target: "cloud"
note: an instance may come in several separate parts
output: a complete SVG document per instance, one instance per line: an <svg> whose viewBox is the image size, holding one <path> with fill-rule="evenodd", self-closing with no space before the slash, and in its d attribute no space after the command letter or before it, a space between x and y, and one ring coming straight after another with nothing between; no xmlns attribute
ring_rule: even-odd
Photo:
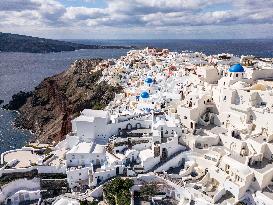
<svg viewBox="0 0 273 205"><path fill-rule="evenodd" d="M143 32L144 33L158 33L156 32L167 33L171 31L188 33L193 32L204 33L208 32L208 28L221 29L225 34L224 27L228 27L235 32L238 25L250 28L255 25L263 25L263 28L267 28L264 32L273 30L269 28L273 23L273 2L266 0L148 0L103 0L106 6L98 8L90 8L83 2L96 2L93 0L82 0L82 6L73 6L66 3L66 6L57 0L1 0L0 9L0 27L9 29L13 26L24 27L24 30L38 27L45 30L56 30L56 34L60 30L73 30L79 33L83 30L94 30L103 32L105 30L118 32L131 33ZM200 31L193 27L199 27ZM258 31L253 30L254 35ZM217 30L217 34L222 31ZM72 0L66 0L71 2Z"/></svg>
<svg viewBox="0 0 273 205"><path fill-rule="evenodd" d="M45 23L51 25L59 25L63 23L65 23L61 21L61 17L65 14L66 10L66 9L63 5L58 2L54 0L48 0L46 1L40 0L41 2L41 7L39 8L37 12L40 14L40 20Z"/></svg>
<svg viewBox="0 0 273 205"><path fill-rule="evenodd" d="M106 11L105 10L105 9L92 8L80 7L70 7L68 8L67 8L66 12L63 17L64 19L71 20L82 21L80 20L96 19L101 18L107 16L108 16Z"/></svg>
<svg viewBox="0 0 273 205"><path fill-rule="evenodd" d="M39 2L32 0L23 0L25 1L19 0L1 0L0 7L0 11L18 11L31 10L35 10L40 7L40 2Z"/></svg>

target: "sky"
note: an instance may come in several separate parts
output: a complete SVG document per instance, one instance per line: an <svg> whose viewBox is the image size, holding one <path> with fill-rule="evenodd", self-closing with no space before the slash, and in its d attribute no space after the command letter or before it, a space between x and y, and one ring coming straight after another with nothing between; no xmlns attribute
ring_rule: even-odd
<svg viewBox="0 0 273 205"><path fill-rule="evenodd" d="M269 38L273 39L273 0L0 0L0 31L56 39L237 39L260 38Z"/></svg>

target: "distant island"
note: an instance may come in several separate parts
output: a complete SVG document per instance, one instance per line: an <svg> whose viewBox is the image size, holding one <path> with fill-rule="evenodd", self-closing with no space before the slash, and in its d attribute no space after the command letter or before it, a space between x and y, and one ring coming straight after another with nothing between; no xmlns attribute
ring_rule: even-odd
<svg viewBox="0 0 273 205"><path fill-rule="evenodd" d="M40 53L60 52L65 51L73 51L81 49L105 49L109 48L116 49L127 49L132 48L134 47L128 46L112 46L92 45L88 45L69 42L49 39L34 37L22 35L8 33L4 33L0 32L0 52L17 52Z"/></svg>

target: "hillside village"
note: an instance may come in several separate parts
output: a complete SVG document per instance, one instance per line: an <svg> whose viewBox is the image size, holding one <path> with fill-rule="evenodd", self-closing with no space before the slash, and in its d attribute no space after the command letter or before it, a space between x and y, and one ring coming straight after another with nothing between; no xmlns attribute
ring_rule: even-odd
<svg viewBox="0 0 273 205"><path fill-rule="evenodd" d="M147 48L142 50L131 50L122 58L105 60L98 64L94 72L101 70L103 75L100 80L114 86L118 85L124 88L122 92L116 94L114 100L103 110L84 109L79 116L72 120L72 132L67 135L63 141L47 144L32 143L22 148L1 153L0 184L0 204L17 204L28 201L40 204L53 204L81 204L85 201L101 204L110 204L105 195L105 186L117 177L134 180L130 190L130 204L140 204L143 199L135 196L146 186L155 183L157 188L156 193L144 200L152 204L175 204L179 205L202 204L216 204L229 205L242 204L273 205L273 59L250 56L237 57L231 54L221 54L208 56L202 53L182 52L172 52L166 49Z"/></svg>

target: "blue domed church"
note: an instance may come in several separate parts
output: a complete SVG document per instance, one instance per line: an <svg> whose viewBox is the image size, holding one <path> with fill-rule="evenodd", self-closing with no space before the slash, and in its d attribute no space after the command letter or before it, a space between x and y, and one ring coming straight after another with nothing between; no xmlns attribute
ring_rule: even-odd
<svg viewBox="0 0 273 205"><path fill-rule="evenodd" d="M241 64L236 64L232 66L228 69L228 77L233 78L231 79L235 79L240 78L240 79L244 77L244 74L245 70Z"/></svg>
<svg viewBox="0 0 273 205"><path fill-rule="evenodd" d="M153 83L153 79L151 77L147 77L144 81L145 84L149 86L151 86Z"/></svg>
<svg viewBox="0 0 273 205"><path fill-rule="evenodd" d="M234 64L226 71L225 76L218 81L218 85L221 87L226 87L230 86L239 81L247 81L247 79L245 79L245 71L244 67L240 64Z"/></svg>

